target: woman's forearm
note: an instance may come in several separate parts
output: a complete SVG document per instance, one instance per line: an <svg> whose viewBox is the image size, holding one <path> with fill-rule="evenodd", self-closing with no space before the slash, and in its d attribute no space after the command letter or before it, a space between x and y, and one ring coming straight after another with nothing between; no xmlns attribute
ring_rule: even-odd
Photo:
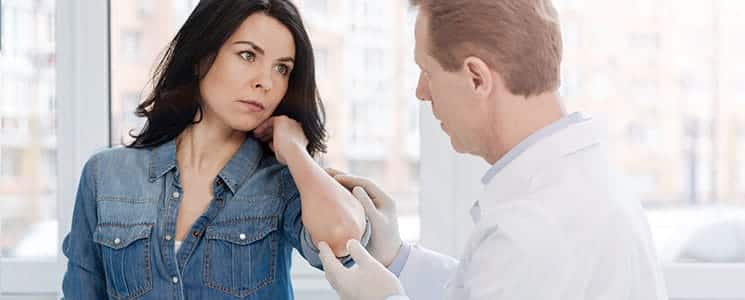
<svg viewBox="0 0 745 300"><path fill-rule="evenodd" d="M302 147L298 147L285 157L289 169L299 191L301 199L302 220L305 227L311 235L314 243L321 241L326 241L337 256L346 255L346 242L350 239L360 239L364 231L365 225L364 211L361 205L348 190L341 185L325 172Z"/></svg>

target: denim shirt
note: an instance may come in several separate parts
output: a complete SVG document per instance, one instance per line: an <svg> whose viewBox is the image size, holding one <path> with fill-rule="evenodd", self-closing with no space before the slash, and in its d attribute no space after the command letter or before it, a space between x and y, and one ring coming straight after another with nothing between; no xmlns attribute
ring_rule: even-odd
<svg viewBox="0 0 745 300"><path fill-rule="evenodd" d="M93 156L84 167L76 198L71 231L64 239L63 252L69 261L63 282L64 299L293 299L290 272L292 248L296 249L311 265L321 269L318 253L302 223L299 194L287 167L279 164L271 153L264 153L261 144L252 138L247 139L213 182L214 197L206 211L194 223L178 251L174 252L177 213L183 194L177 166L175 140L151 149L117 148L104 151ZM369 223L362 240L366 243L369 238Z"/></svg>

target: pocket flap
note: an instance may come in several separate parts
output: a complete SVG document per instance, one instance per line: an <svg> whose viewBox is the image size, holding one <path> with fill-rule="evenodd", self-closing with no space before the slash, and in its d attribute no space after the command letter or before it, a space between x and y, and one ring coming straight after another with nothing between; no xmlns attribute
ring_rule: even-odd
<svg viewBox="0 0 745 300"><path fill-rule="evenodd" d="M151 224L138 224L134 225L118 224L107 224L103 225L98 225L94 234L94 241L97 243L116 250L128 247L129 245L138 240L148 238L151 233L153 225Z"/></svg>
<svg viewBox="0 0 745 300"><path fill-rule="evenodd" d="M271 217L251 217L222 222L211 224L206 231L206 239L220 240L239 245L247 245L262 239L271 233L277 230L278 221L278 217L273 216Z"/></svg>

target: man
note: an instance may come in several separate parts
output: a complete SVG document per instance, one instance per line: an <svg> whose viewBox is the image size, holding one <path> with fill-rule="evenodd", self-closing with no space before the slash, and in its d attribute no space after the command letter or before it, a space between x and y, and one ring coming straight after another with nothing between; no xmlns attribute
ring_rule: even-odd
<svg viewBox="0 0 745 300"><path fill-rule="evenodd" d="M334 178L353 191L365 208L374 231L368 252L355 241L348 242L348 249L358 265L348 269L340 265L323 242L321 252L327 278L343 299L511 299L523 300L540 299L667 299L645 217L639 203L612 197L607 176L606 151L601 132L592 120L580 114L565 114L558 95L562 42L556 11L549 0L419 0L412 3L418 6L415 59L421 70L416 96L429 103L456 151L480 156L493 166L482 178L484 189L471 211L475 226L459 262L419 247L402 244L396 227L394 201L368 180L338 173Z"/></svg>

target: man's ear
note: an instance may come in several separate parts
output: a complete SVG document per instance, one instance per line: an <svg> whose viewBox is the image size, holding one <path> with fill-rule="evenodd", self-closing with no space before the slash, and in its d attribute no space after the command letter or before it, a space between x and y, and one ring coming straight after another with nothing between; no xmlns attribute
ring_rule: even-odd
<svg viewBox="0 0 745 300"><path fill-rule="evenodd" d="M477 57L471 56L464 59L464 70L470 77L471 87L476 95L485 97L490 95L494 87L492 71L484 61Z"/></svg>

